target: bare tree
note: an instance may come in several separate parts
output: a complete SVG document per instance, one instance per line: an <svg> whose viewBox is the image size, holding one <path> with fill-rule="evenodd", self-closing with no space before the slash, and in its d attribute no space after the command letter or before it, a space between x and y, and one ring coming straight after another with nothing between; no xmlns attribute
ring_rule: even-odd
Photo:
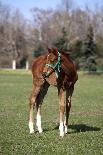
<svg viewBox="0 0 103 155"><path fill-rule="evenodd" d="M61 0L59 7L54 10L50 9L44 10L46 9L35 8L35 7L31 9L33 20L34 21L27 21L20 11L11 9L10 6L4 4L0 2L0 66L11 67L12 65L11 61L15 60L18 67L22 67L26 65L26 63L27 59L30 63L33 58L33 54L34 50L36 53L34 54L38 55L42 54L46 52L46 47L54 45L56 41L62 37L62 29L65 28L67 41L68 41L68 46L72 40L76 39L74 38L79 38L80 42L76 44L77 48L73 47L73 49L77 49L80 44L81 46L81 40L83 40L88 28L89 24L91 24L93 28L94 32L94 37L98 45L98 50L99 55L103 55L102 54L103 45L102 47L103 37L103 8L102 6L96 9L95 8L95 12L91 10L87 5L85 9L77 8L74 6L76 5L73 0ZM73 55L78 56L82 53L74 53L73 51ZM13 68L16 68L16 64L15 67Z"/></svg>
<svg viewBox="0 0 103 155"><path fill-rule="evenodd" d="M72 9L74 5L74 4L73 0L61 0L61 4L64 10L69 13Z"/></svg>

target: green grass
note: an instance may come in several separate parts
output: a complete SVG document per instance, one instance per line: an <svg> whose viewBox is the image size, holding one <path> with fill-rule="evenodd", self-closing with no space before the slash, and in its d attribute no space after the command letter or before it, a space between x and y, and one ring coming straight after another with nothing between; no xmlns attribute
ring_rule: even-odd
<svg viewBox="0 0 103 155"><path fill-rule="evenodd" d="M72 100L72 107L69 122L69 132L64 138L60 138L59 135L58 124L59 126L59 106L56 88L52 87L50 88L42 106L42 126L44 130L43 134L35 133L30 136L28 128L28 98L31 92L32 81L30 72L24 71L0 71L0 155L60 155L103 155L103 76L93 75L95 76L89 75L84 75L81 73L79 73L79 79L75 86L75 89Z"/></svg>

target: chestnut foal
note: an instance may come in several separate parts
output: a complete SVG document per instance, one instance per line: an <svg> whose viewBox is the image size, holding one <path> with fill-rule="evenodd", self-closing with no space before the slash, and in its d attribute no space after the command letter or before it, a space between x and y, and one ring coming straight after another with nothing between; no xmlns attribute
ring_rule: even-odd
<svg viewBox="0 0 103 155"><path fill-rule="evenodd" d="M70 54L67 54L62 51L59 52L57 49L48 49L48 54L43 56L41 56L35 59L32 66L33 83L33 87L31 96L30 97L30 101L29 105L30 109L29 124L30 133L34 133L33 120L33 110L35 105L35 107L37 112L37 116L36 118L37 120L36 125L39 132L40 133L43 131L41 125L41 105L46 94L50 85L53 85L57 87L58 91L59 100L60 110L60 124L59 128L60 132L60 136L63 137L65 133L67 133L68 122L69 114L71 106L71 99L74 88L74 85L78 78L78 77L75 66L72 61L69 55ZM66 105L64 102L65 98L64 96L64 92L66 92ZM65 119L64 116L64 112L65 114Z"/></svg>

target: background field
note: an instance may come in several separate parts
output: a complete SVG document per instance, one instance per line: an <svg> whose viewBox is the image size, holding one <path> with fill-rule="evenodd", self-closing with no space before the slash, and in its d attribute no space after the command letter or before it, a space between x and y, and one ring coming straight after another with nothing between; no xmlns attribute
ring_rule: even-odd
<svg viewBox="0 0 103 155"><path fill-rule="evenodd" d="M35 133L31 135L29 134L28 125L28 98L30 94L31 90L32 83L31 74L30 72L22 71L0 71L0 155L36 155L38 154L47 155L102 155L103 153L103 77L101 74L100 76L96 75L95 76L89 75L84 75L83 73L79 73L79 79L75 86L75 90L73 96L72 103L72 107L70 117L68 134L64 138L60 138L58 129L59 121L59 107L56 88L52 87L50 88L42 106L42 126L45 131L41 134Z"/></svg>

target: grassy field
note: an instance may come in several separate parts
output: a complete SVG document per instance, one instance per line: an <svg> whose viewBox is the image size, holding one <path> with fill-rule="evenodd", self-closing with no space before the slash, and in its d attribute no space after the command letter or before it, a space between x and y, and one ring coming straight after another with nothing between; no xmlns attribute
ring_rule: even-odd
<svg viewBox="0 0 103 155"><path fill-rule="evenodd" d="M31 90L32 81L31 77L31 73L26 71L0 71L0 155L60 155L103 155L103 76L93 75L95 76L89 75L85 75L79 72L79 79L75 86L75 89L72 100L72 107L70 117L68 134L64 138L60 138L58 129L59 121L59 107L57 93L56 89L53 87L50 88L42 106L42 126L45 131L41 134L37 133L37 132L31 135L29 134L28 125L28 98L30 94Z"/></svg>

